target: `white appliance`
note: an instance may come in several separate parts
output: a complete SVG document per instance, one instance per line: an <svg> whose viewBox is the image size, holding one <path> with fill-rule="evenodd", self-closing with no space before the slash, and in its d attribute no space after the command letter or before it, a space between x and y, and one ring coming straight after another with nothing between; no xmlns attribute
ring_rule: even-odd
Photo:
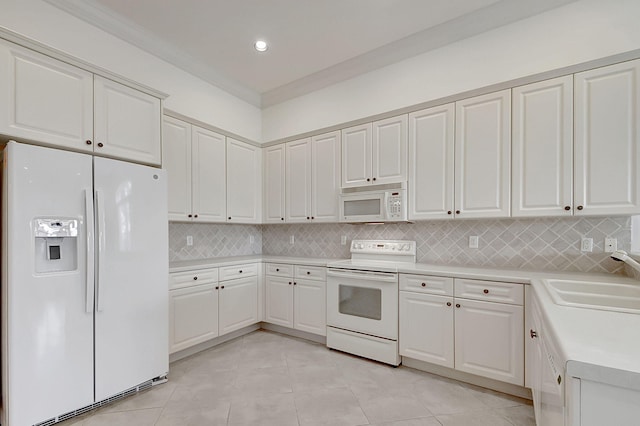
<svg viewBox="0 0 640 426"><path fill-rule="evenodd" d="M354 223L379 222L400 222L407 221L407 197L405 184L398 185L381 185L377 190L362 190L362 188L345 188L339 197L340 214L339 218L340 222Z"/></svg>
<svg viewBox="0 0 640 426"><path fill-rule="evenodd" d="M416 241L362 240L353 240L351 246L352 259L328 263L327 282L327 346L336 349L396 366L400 364L400 357L398 351L398 268L403 265L410 266L415 265L416 255Z"/></svg>
<svg viewBox="0 0 640 426"><path fill-rule="evenodd" d="M89 155L9 142L3 150L2 196L2 426L50 425L163 380L168 371L168 236L166 177L163 170Z"/></svg>

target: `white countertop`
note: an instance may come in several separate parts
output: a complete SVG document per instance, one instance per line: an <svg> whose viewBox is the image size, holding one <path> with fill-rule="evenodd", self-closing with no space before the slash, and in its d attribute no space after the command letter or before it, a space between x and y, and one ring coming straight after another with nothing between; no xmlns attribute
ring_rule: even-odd
<svg viewBox="0 0 640 426"><path fill-rule="evenodd" d="M305 257L272 256L264 255L249 255L247 256L238 256L218 258L170 262L169 267L169 272L180 272L220 267L231 266L240 264L261 262L276 263L283 263L314 266L325 266L329 263L340 259L315 258Z"/></svg>

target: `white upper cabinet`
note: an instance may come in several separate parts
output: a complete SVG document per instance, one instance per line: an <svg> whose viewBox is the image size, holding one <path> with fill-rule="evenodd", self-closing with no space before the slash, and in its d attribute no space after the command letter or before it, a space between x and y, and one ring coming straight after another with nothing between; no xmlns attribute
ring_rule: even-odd
<svg viewBox="0 0 640 426"><path fill-rule="evenodd" d="M263 198L264 210L264 223L280 223L284 222L285 216L285 144L280 144L275 146L270 147L263 149L264 169L264 194Z"/></svg>
<svg viewBox="0 0 640 426"><path fill-rule="evenodd" d="M262 185L262 169L261 148L227 137L227 221L237 223L260 223L261 219Z"/></svg>
<svg viewBox="0 0 640 426"><path fill-rule="evenodd" d="M573 75L563 77L519 87L513 89L512 178L512 216L566 216L572 214L573 130Z"/></svg>
<svg viewBox="0 0 640 426"><path fill-rule="evenodd" d="M409 181L408 185L409 205L408 220L433 219L453 217L454 205L454 126L455 110L454 103L439 106L409 114Z"/></svg>
<svg viewBox="0 0 640 426"><path fill-rule="evenodd" d="M408 115L402 115L400 116L374 122L373 124L372 147L372 175L371 179L373 184L383 184L403 182L407 182L407 127Z"/></svg>
<svg viewBox="0 0 640 426"><path fill-rule="evenodd" d="M342 188L404 182L407 178L407 115L402 115L342 130Z"/></svg>
<svg viewBox="0 0 640 426"><path fill-rule="evenodd" d="M226 157L225 153L226 149L225 136L208 130L193 126L192 131L191 156L192 206L193 220L203 222L224 222L226 218Z"/></svg>
<svg viewBox="0 0 640 426"><path fill-rule="evenodd" d="M0 134L83 151L93 152L93 74L75 67L10 43L0 40Z"/></svg>
<svg viewBox="0 0 640 426"><path fill-rule="evenodd" d="M161 165L161 108L160 99L110 80L96 75L94 79L94 153L102 155L156 165Z"/></svg>
<svg viewBox="0 0 640 426"><path fill-rule="evenodd" d="M339 217L340 168L341 161L340 157L341 149L341 133L338 131L312 137L311 142L311 217L314 222L337 222Z"/></svg>
<svg viewBox="0 0 640 426"><path fill-rule="evenodd" d="M163 168L167 171L168 193L168 214L169 220L188 220L189 215L191 215L191 198L192 194L191 185L191 126L190 124L172 117L165 116L163 122L163 139L162 160Z"/></svg>
<svg viewBox="0 0 640 426"><path fill-rule="evenodd" d="M574 199L577 215L640 214L640 177L638 173L638 164L640 164L640 111L639 107L640 99L640 60L636 60L575 74L575 152Z"/></svg>
<svg viewBox="0 0 640 426"><path fill-rule="evenodd" d="M286 143L286 176L285 180L286 192L286 222L305 222L311 219L311 143L309 138L305 139Z"/></svg>
<svg viewBox="0 0 640 426"><path fill-rule="evenodd" d="M511 90L501 91L456 102L455 151L455 213L463 218L508 217L510 213L510 138Z"/></svg>

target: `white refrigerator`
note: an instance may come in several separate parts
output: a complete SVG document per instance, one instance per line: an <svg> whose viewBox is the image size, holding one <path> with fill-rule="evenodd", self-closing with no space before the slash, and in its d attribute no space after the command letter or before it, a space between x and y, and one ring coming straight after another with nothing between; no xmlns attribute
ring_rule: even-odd
<svg viewBox="0 0 640 426"><path fill-rule="evenodd" d="M141 385L147 386L168 373L168 236L166 174L160 169L77 153L10 142L3 150L2 191L2 281L1 289L2 341L2 426L18 426L53 423Z"/></svg>

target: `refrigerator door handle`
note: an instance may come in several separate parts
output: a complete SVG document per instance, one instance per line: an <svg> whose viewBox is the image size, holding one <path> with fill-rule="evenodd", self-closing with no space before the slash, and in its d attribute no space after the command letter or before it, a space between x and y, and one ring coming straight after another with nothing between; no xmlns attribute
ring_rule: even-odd
<svg viewBox="0 0 640 426"><path fill-rule="evenodd" d="M97 306L96 311L100 313L103 309L103 297L102 284L103 282L102 277L103 273L104 257L106 241L105 229L106 227L104 209L104 200L102 191L96 189L96 214L98 246L98 255L96 280Z"/></svg>
<svg viewBox="0 0 640 426"><path fill-rule="evenodd" d="M86 310L87 313L92 313L94 309L94 297L95 293L94 282L94 269L95 261L94 257L95 253L94 232L93 196L92 190L89 189L85 190L85 212L86 234L86 246L87 244L86 257Z"/></svg>

